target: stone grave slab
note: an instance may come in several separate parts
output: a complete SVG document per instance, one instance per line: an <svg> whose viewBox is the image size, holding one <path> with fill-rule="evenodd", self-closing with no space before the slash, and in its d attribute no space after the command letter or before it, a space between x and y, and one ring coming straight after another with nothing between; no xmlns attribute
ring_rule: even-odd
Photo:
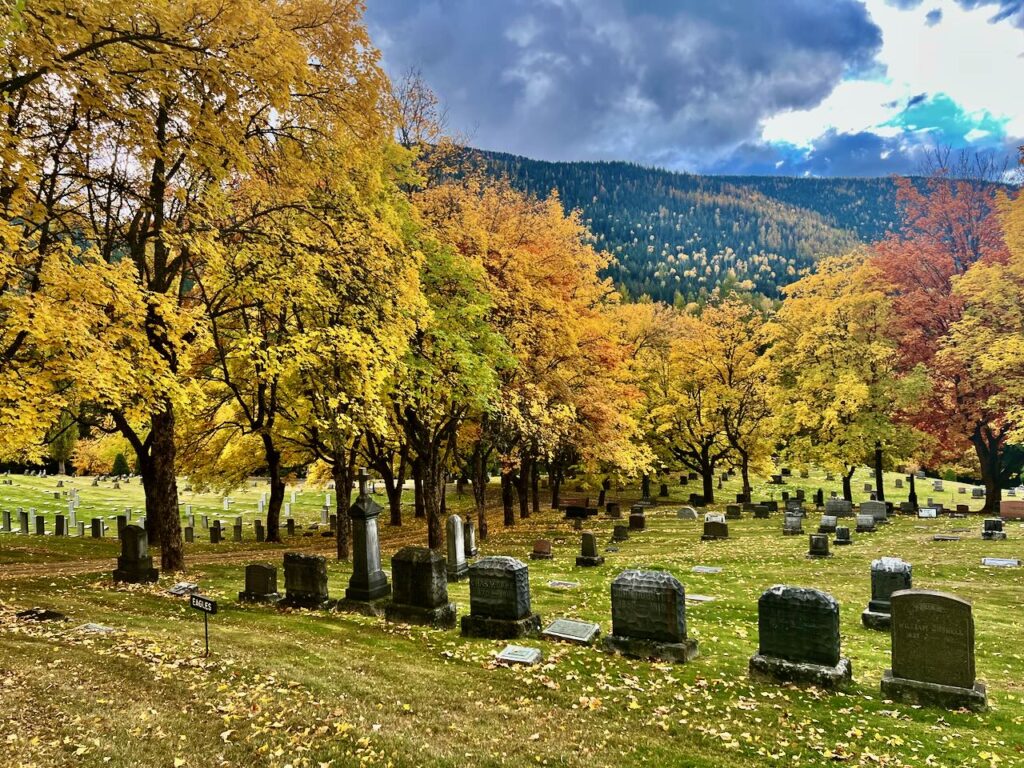
<svg viewBox="0 0 1024 768"><path fill-rule="evenodd" d="M563 641L581 645L591 645L595 643L600 634L600 627L596 623L567 619L557 619L543 629L542 636L546 639Z"/></svg>
<svg viewBox="0 0 1024 768"><path fill-rule="evenodd" d="M495 658L499 663L531 666L540 662L542 658L542 654L540 649L529 647L514 645L507 645Z"/></svg>

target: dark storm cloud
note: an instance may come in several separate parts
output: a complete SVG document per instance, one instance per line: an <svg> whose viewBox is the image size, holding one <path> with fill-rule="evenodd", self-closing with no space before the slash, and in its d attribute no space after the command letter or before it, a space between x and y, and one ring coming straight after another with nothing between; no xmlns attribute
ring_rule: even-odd
<svg viewBox="0 0 1024 768"><path fill-rule="evenodd" d="M760 120L781 110L809 108L819 103L845 75L873 70L882 35L859 0L774 0L524 0L370 0L367 15L371 31L393 76L417 65L448 107L451 127L467 132L475 145L550 159L616 158L676 167L701 167L758 136Z"/></svg>

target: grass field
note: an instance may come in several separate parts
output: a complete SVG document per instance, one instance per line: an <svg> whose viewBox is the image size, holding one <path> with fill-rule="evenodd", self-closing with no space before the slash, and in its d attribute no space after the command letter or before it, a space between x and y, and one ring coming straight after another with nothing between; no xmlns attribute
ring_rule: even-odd
<svg viewBox="0 0 1024 768"><path fill-rule="evenodd" d="M0 534L0 764L48 766L392 765L741 766L765 765L1024 766L1024 581L1021 570L981 567L982 556L1024 557L1024 524L1007 523L1008 541L981 541L981 518L924 520L902 517L825 560L807 560L807 536L783 537L781 514L766 520L731 521L729 541L701 543L699 522L677 520L674 511L693 489L692 483L648 513L648 531L632 537L599 568L575 568L580 534L550 509L503 530L500 510L490 512L491 535L480 554L509 554L529 562L533 607L547 621L559 617L589 619L610 630L610 582L617 573L630 566L670 570L691 593L714 597L714 601L687 604L688 633L700 641L700 658L686 665L643 663L537 639L525 643L543 649L544 664L530 668L505 668L492 661L504 642L462 639L457 632L404 627L357 615L241 606L236 601L246 562L279 562L284 550L320 550L328 556L331 595L342 595L350 569L330 556L334 541L317 536L296 538L282 545L256 545L249 526L242 544L189 545L190 571L141 588L112 584L109 574L117 541ZM915 586L953 592L974 602L978 678L988 683L990 711L980 714L917 708L881 700L878 684L889 659L889 635L862 628L859 615L870 596L869 562L882 555L900 556L913 564ZM757 597L776 582L816 587L832 593L842 604L843 654L852 660L856 685L840 694L750 681L746 662L757 646ZM143 505L137 484L114 491L71 479L80 492L79 520ZM221 605L211 622L212 657L202 658L202 617L163 591L178 577L195 581ZM66 500L50 504L56 479L12 477L14 486L0 486L0 508L66 509ZM254 516L261 486L238 493L231 515L224 515L220 497L182 494L196 515ZM411 518L401 529L383 528L385 563L398 546L426 540L422 523ZM310 489L298 496L295 515L303 525L319 521L324 492ZM17 622L14 611L41 605L67 613L67 623ZM950 482L941 495L921 480L918 495L951 506L967 500ZM528 553L538 536L554 540L554 561L528 561ZM815 473L784 488L837 488ZM461 613L469 607L468 584L449 585ZM610 538L612 521L592 522L603 542ZM887 477L887 498L905 499L892 476ZM958 542L934 542L934 533L959 531ZM108 635L82 631L86 622L112 627ZM465 510L472 499L451 494L450 507ZM696 564L722 567L719 574L693 574ZM579 582L577 589L550 588L551 580ZM736 492L734 480L722 489L721 505ZM755 499L782 489L761 484ZM855 478L855 492L869 479L865 470ZM811 512L804 531L816 530L817 515Z"/></svg>

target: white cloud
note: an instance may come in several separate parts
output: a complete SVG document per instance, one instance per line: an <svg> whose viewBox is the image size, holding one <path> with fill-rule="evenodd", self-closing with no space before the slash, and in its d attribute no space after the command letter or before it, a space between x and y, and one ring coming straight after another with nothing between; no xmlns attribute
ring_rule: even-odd
<svg viewBox="0 0 1024 768"><path fill-rule="evenodd" d="M991 24L991 6L966 10L953 0L938 0L911 10L901 10L881 0L864 0L874 21L883 31L883 46L877 60L885 67L884 79L844 80L817 108L776 114L763 121L763 139L770 141L785 141L806 147L830 128L842 133L869 130L879 135L891 137L900 134L899 129L881 125L904 108L910 98L923 92L932 96L944 92L967 112L987 113L1008 119L1006 130L1010 136L1024 137L1024 89L1016 86L1024 79L1024 35L1008 21ZM926 26L926 14L937 6L942 12L942 21L932 26ZM982 131L970 131L968 141L984 137Z"/></svg>

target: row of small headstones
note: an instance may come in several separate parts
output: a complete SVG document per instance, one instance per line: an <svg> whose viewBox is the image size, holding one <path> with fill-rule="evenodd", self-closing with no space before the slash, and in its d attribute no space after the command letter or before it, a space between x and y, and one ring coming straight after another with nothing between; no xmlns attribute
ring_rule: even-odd
<svg viewBox="0 0 1024 768"><path fill-rule="evenodd" d="M892 631L892 669L883 675L882 690L891 698L913 702L979 708L985 706L984 687L974 680L973 620L969 603L950 595L912 589L910 565L896 558L883 558L871 564L871 598L861 620L867 628ZM779 585L766 590L759 600L759 651L750 661L750 673L784 682L805 682L837 688L852 681L852 664L840 655L839 604L831 595L818 590ZM699 653L697 641L687 635L684 586L668 572L631 570L620 573L611 584L612 634L603 640L602 649L636 658L680 662L694 659ZM541 629L541 619L531 608L528 566L512 557L486 557L469 566L470 613L460 618L463 636L509 639L528 637ZM457 613L447 594L448 574L444 558L427 548L407 547L392 557L394 592L383 613L391 621L453 627ZM324 608L332 605L327 589L326 560L321 556L290 553L284 557L285 597L278 595L276 567L250 564L240 601L276 602L287 607ZM544 629L544 637L590 644L600 635L597 624L560 618ZM511 646L506 651L507 661L539 661L540 650Z"/></svg>

